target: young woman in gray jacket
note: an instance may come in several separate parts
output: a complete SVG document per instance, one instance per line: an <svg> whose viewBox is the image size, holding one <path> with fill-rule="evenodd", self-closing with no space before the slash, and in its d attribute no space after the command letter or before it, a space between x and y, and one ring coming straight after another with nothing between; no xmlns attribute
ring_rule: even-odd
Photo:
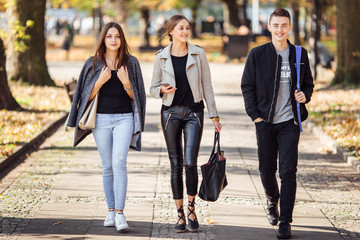
<svg viewBox="0 0 360 240"><path fill-rule="evenodd" d="M197 170L197 159L203 130L204 106L203 100L204 98L209 112L210 117L213 121L215 131L220 131L222 126L219 122L219 117L217 111L211 82L210 71L204 49L188 42L190 31L189 21L183 15L175 15L168 20L165 35L169 36L171 43L156 55L150 92L153 97L158 98L162 98L163 102L161 113L161 122L169 156L171 165L171 184L173 195L178 213L178 220L175 226L175 232L185 232L187 228L191 231L198 231L199 225L195 212L195 198L197 194L198 177ZM183 207L183 182L182 173L185 164L186 184L188 199L188 223L187 227ZM184 155L182 144L182 134L184 134Z"/></svg>
<svg viewBox="0 0 360 240"><path fill-rule="evenodd" d="M146 98L144 88L143 80L139 64L136 58L129 54L128 46L121 27L118 23L110 22L104 26L100 34L95 55L87 60L80 74L69 118L68 125L75 128L75 132L74 147L82 141L88 134L93 133L100 156L102 164L103 174L103 183L106 201L109 209L106 218L104 222L104 226L109 227L115 226L118 232L124 230L129 227L123 212L125 205L127 186L127 154L130 147L136 150L141 150L141 133L144 128L145 102ZM79 128L79 121L86 107L87 103L93 99L97 93L99 96L95 128L91 130L83 130Z"/></svg>

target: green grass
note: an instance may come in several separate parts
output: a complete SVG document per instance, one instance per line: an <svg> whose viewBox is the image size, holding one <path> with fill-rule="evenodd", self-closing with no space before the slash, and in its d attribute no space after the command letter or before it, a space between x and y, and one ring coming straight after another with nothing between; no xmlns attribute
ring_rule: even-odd
<svg viewBox="0 0 360 240"><path fill-rule="evenodd" d="M20 97L16 97L16 100L20 105L31 106L34 104L34 100L33 98L24 96L25 97L21 96L18 96Z"/></svg>
<svg viewBox="0 0 360 240"><path fill-rule="evenodd" d="M336 55L336 50L337 52L336 47L337 49L336 40L328 40L326 41L321 41L328 49L329 50L331 54Z"/></svg>

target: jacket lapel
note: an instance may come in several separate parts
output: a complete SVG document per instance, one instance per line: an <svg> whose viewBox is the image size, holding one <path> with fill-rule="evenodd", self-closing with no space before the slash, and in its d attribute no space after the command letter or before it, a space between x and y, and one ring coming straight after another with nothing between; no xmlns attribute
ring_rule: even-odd
<svg viewBox="0 0 360 240"><path fill-rule="evenodd" d="M175 76L173 67L171 59L170 51L172 43L171 42L168 46L163 49L164 50L159 53L160 54L160 58L164 59L164 67L163 65L164 70L170 74L175 80Z"/></svg>
<svg viewBox="0 0 360 240"><path fill-rule="evenodd" d="M195 64L196 64L196 60L194 55L195 55L199 54L198 50L196 48L193 44L189 43L188 44L188 56L186 65L186 69L187 69L191 66Z"/></svg>
<svg viewBox="0 0 360 240"><path fill-rule="evenodd" d="M293 45L288 41L289 49L289 63L291 71L291 82L292 80L291 86L295 89L297 78L296 69L295 65L296 59L295 46Z"/></svg>

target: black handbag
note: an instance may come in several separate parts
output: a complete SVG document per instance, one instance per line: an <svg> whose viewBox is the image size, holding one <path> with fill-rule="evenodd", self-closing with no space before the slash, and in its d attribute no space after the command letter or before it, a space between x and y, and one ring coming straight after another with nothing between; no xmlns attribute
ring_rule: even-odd
<svg viewBox="0 0 360 240"><path fill-rule="evenodd" d="M227 182L225 170L226 170L226 159L220 149L220 132L215 132L213 148L208 162L201 166L202 180L199 192L199 197L204 200L209 201L216 201L219 196L221 191L227 186L228 182ZM216 148L216 152L215 153L215 148Z"/></svg>

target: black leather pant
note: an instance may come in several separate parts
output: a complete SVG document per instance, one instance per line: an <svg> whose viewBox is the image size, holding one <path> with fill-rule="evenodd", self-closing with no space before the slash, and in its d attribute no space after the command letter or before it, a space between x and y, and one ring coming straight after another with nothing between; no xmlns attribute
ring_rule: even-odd
<svg viewBox="0 0 360 240"><path fill-rule="evenodd" d="M171 185L174 199L183 199L183 179L182 177L183 169L184 164L185 166L187 195L193 196L197 194L198 177L197 168L197 161L200 145L203 129L203 121L204 115L203 111L199 112L192 112L190 108L186 106L179 106L177 105L161 112L161 122L171 165ZM184 135L184 153L183 155L182 138L182 132Z"/></svg>

